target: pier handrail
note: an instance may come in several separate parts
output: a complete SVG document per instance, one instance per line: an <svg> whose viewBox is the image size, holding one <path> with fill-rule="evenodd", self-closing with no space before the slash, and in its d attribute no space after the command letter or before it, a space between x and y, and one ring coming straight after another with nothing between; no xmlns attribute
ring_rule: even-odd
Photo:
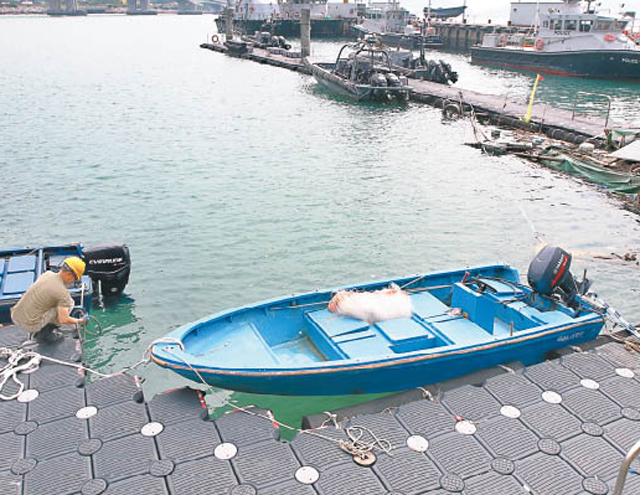
<svg viewBox="0 0 640 495"><path fill-rule="evenodd" d="M640 440L638 440L631 448L626 455L621 465L616 482L614 490L613 495L622 495L627 476L630 466L632 462L640 453Z"/></svg>
<svg viewBox="0 0 640 495"><path fill-rule="evenodd" d="M608 125L611 107L612 102L612 98L608 95L599 93L595 93L583 91L578 91L575 95L571 120L574 120L579 95L588 95L595 96L608 99L607 115L606 113L605 123L604 127L606 128Z"/></svg>

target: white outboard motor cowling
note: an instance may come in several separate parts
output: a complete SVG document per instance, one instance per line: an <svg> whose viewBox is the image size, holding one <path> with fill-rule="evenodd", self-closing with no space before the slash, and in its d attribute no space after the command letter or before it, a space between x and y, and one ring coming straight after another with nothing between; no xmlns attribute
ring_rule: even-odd
<svg viewBox="0 0 640 495"><path fill-rule="evenodd" d="M86 273L92 280L94 288L100 287L101 292L103 296L118 296L122 293L128 282L131 268L131 262L129 250L126 244L122 243L104 243L89 247L83 249L83 254L86 264Z"/></svg>

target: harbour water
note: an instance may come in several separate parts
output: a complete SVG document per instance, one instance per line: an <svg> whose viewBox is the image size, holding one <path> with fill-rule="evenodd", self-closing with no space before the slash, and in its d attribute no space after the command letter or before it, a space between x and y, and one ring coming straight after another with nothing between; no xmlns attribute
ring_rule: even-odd
<svg viewBox="0 0 640 495"><path fill-rule="evenodd" d="M88 245L103 241L126 241L130 247L134 266L126 300L93 311L106 331L87 348L86 361L101 371L114 371L139 360L148 344L177 326L222 309L277 296L392 276L504 261L525 271L536 245L534 231L575 253L574 274L587 268L599 294L635 322L640 322L640 269L636 264L598 256L640 250L640 218L621 209L602 189L513 157L488 157L462 144L474 140L469 121L442 122L440 110L417 104L402 106L358 105L335 98L319 89L311 77L215 54L197 47L215 32L212 16L92 17L79 18L0 17L0 166L4 188L0 201L0 239L3 247L80 241ZM640 121L640 85L548 77L539 88L539 100L571 108L576 91L607 93L614 98L613 117L620 121ZM460 87L525 99L533 81L531 75L470 66L466 54L441 54L460 74ZM299 425L300 416L361 401L363 397L292 399L220 392L220 396L273 409L279 420ZM171 373L151 365L142 371L149 395L183 383ZM313 42L314 55L336 56L340 41Z"/></svg>

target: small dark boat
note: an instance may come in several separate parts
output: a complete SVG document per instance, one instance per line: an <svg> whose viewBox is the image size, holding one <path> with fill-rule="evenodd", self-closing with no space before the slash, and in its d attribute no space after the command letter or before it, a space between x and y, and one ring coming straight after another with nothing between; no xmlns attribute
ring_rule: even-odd
<svg viewBox="0 0 640 495"><path fill-rule="evenodd" d="M410 78L423 80L445 84L455 84L458 80L458 73L452 69L450 64L441 60L436 60L426 59L423 48L419 56L415 57L412 51L404 50L392 50L389 52L390 62L393 68Z"/></svg>
<svg viewBox="0 0 640 495"><path fill-rule="evenodd" d="M223 42L227 49L227 54L231 56L235 56L239 57L248 53L250 49L250 44L245 41L229 40Z"/></svg>
<svg viewBox="0 0 640 495"><path fill-rule="evenodd" d="M408 100L411 89L406 78L391 67L388 52L377 39L370 37L360 42L344 45L339 52L335 63L310 63L305 57L304 62L310 69L312 74L319 83L331 91L359 101L397 101L404 102Z"/></svg>
<svg viewBox="0 0 640 495"><path fill-rule="evenodd" d="M58 246L41 246L10 249L0 251L0 323L11 322L10 310L18 301L22 295L41 274L50 270L57 271L63 260L71 255L82 258L86 264L85 274L80 282L75 283L70 292L76 305L88 310L91 306L93 295L99 292L106 296L116 296L121 294L128 282L131 264L128 246L120 243L107 243L85 248L81 244L76 243Z"/></svg>
<svg viewBox="0 0 640 495"><path fill-rule="evenodd" d="M255 47L264 49L271 48L281 48L285 50L291 50L291 45L284 36L273 35L272 33L264 31L257 31L252 35L246 35L242 36L242 40L251 43Z"/></svg>
<svg viewBox="0 0 640 495"><path fill-rule="evenodd" d="M467 7L466 5L461 6L446 8L437 8L425 7L423 11L426 18L438 18L442 19L451 18L457 17L464 13Z"/></svg>
<svg viewBox="0 0 640 495"><path fill-rule="evenodd" d="M571 256L562 249L546 246L529 266L528 285L521 284L517 270L504 265L487 266L365 284L348 288L348 297L377 297L373 308L380 309L386 296L411 300L404 314L365 321L338 310L331 304L345 292L321 291L254 304L219 313L180 327L152 346L151 359L189 379L228 389L265 394L296 395L332 395L383 392L407 389L452 378L481 369L512 361L530 364L541 361L549 351L594 339L603 327L604 315L583 295L590 284L585 278L578 284L569 271ZM392 281L398 286L386 290Z"/></svg>

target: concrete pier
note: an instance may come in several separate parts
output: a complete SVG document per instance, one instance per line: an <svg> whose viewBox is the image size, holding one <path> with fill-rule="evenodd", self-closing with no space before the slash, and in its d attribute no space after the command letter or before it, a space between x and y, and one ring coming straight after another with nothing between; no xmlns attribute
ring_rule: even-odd
<svg viewBox="0 0 640 495"><path fill-rule="evenodd" d="M498 95L485 94L438 83L410 79L409 83L413 91L410 96L411 100L443 109L450 105L455 105L462 112L474 111L479 117L501 126L529 130L535 132L541 132L552 138L573 143L581 143L588 140L601 145L606 144L605 130L621 126L617 123L598 117L574 114L570 111L552 107L546 104L534 103L530 122L525 122L523 118L527 111L527 104L511 101ZM289 58L283 55L277 55L254 47L250 53L245 54L241 57L257 62L309 74L308 69L302 64L301 59ZM203 43L200 47L213 51L225 53L227 48L221 43Z"/></svg>

